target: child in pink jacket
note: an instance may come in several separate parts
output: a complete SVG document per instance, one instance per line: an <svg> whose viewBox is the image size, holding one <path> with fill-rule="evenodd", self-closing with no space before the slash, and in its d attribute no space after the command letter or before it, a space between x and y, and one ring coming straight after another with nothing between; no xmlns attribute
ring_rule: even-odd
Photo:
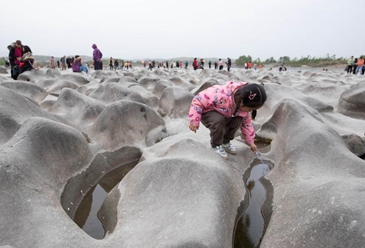
<svg viewBox="0 0 365 248"><path fill-rule="evenodd" d="M241 128L242 136L253 152L257 152L257 148L254 142L255 133L251 119L251 111L253 120L257 113L257 109L263 106L266 100L266 93L263 87L257 84L250 84L246 82L229 82L224 85L215 85L206 89L195 96L192 101L189 114L190 123L189 128L196 133L199 127L200 121L210 130L211 144L214 150L223 157L227 159L227 153L236 154L236 148L230 143L239 127Z"/></svg>

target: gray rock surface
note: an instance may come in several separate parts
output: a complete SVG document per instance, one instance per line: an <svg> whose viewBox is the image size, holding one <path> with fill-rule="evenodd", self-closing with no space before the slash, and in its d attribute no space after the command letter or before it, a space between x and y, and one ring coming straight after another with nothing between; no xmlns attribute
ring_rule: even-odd
<svg viewBox="0 0 365 248"><path fill-rule="evenodd" d="M204 247L231 248L238 208L246 202L247 196L242 176L256 157L238 135L232 142L238 149L237 155L229 155L227 161L210 149L209 130L201 125L197 133L190 132L187 116L192 98L198 92L214 84L223 84L228 81L247 81L251 83L264 83L269 100L259 109L254 125L258 137L271 141L270 145L259 149L263 160L275 165L266 177L273 185L273 211L260 247L278 248L307 247L364 247L365 234L365 161L358 156L364 156L365 150L364 89L362 77L338 71L323 72L304 69L281 72L273 70L248 70L233 68L231 72L211 70L154 69L150 71L138 66L131 69L94 71L90 69L89 76L69 71L43 69L26 72L15 82L8 73L0 76L0 247L68 247L73 248L108 247L165 247ZM108 172L112 172L120 167L124 172L122 181L113 188L114 182L102 184L110 191L98 213L107 234L103 240L96 240L79 228L72 219L85 194Z"/></svg>

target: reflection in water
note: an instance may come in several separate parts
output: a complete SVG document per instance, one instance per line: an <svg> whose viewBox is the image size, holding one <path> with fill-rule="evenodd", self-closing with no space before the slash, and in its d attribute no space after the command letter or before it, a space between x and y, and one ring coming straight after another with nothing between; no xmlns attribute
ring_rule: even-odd
<svg viewBox="0 0 365 248"><path fill-rule="evenodd" d="M132 162L134 163L127 164L115 169L108 173L99 181L97 185L91 188L85 196L78 208L75 214L74 220L76 224L92 237L96 239L103 239L105 235L105 232L101 222L98 217L97 214L109 192L117 185L130 170L134 168L136 162Z"/></svg>
<svg viewBox="0 0 365 248"><path fill-rule="evenodd" d="M264 183L262 179L271 169L269 165L259 162L248 170L249 175L247 175L247 170L244 176L244 180L248 190L248 199L244 201L247 202L248 200L248 206L243 212L239 217L236 227L234 243L235 248L242 247L249 248L258 247L264 234L266 228L268 224L271 213L266 216L263 212L263 208L264 204L272 204L268 201L267 197L269 194L266 184L270 182Z"/></svg>
<svg viewBox="0 0 365 248"><path fill-rule="evenodd" d="M97 213L99 210L105 199L108 194L102 187L98 184L91 189L85 197L81 204L77 210L74 221L81 228L92 237L98 239L102 239L104 236L104 230L100 221L97 217Z"/></svg>

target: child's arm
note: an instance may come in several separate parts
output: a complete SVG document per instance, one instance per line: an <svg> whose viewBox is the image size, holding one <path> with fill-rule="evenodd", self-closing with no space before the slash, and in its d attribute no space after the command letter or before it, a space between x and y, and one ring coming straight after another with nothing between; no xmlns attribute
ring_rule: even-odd
<svg viewBox="0 0 365 248"><path fill-rule="evenodd" d="M246 117L243 117L243 121L241 125L242 139L244 139L249 146L250 146L252 151L255 152L257 152L257 148L254 142L255 135L255 131L253 127L251 118L250 117L250 112L249 114L248 112Z"/></svg>
<svg viewBox="0 0 365 248"><path fill-rule="evenodd" d="M189 115L190 123L189 127L192 131L196 132L196 131L199 127L200 122L203 111L206 107L212 105L213 99L212 99L206 94L208 90L204 90L195 96L192 101L190 108Z"/></svg>

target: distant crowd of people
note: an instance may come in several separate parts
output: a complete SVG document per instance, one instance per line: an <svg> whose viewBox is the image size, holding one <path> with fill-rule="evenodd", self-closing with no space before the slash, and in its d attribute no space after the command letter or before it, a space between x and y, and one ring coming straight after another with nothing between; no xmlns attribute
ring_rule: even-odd
<svg viewBox="0 0 365 248"><path fill-rule="evenodd" d="M15 81L21 73L34 69L39 69L36 65L32 52L29 46L23 45L21 41L19 40L8 45L9 55L9 64L11 68L11 76ZM62 70L70 69L74 72L88 73L89 63L83 64L81 56L77 54L75 57L66 55L56 61L52 55L49 61L49 67L54 69L59 68ZM173 61L157 62L153 60L148 61L142 60L141 62L143 67L151 70L156 67L159 68L183 68L188 69L189 63L188 61ZM346 69L347 73L363 75L365 71L364 59L362 55L358 58L351 56L347 63ZM93 43L92 47L93 51L93 60L92 65L95 70L103 70L103 63L102 61L103 55L97 45ZM125 68L127 69L132 68L132 62L111 58L110 56L108 65L110 70L117 70ZM221 58L213 63L209 60L208 64L208 68L211 69L213 64L215 70L223 70L225 65L229 73L232 65L232 60L228 57L224 64ZM205 69L205 61L202 57L201 59L194 58L191 65L194 70L201 69ZM252 64L250 61L244 64L244 69L262 69L263 65ZM287 71L286 67L282 64L279 68L279 71ZM327 69L322 70L327 72Z"/></svg>
<svg viewBox="0 0 365 248"><path fill-rule="evenodd" d="M27 70L31 70L35 68L35 63L33 55L32 57L32 52L29 46L23 46L20 40L17 41L8 46L9 52L9 63L11 67L11 72L12 78L16 80L19 74ZM59 60L55 61L55 57L51 56L49 62L49 67L53 69L59 68L62 70L72 69L73 72L81 72L86 74L88 73L89 63L83 64L82 59L80 55L72 56L63 55ZM156 67L159 68L183 68L188 69L189 63L188 61L182 62L183 61L157 62L153 60L148 61L142 60L142 66L150 70ZM97 45L93 43L92 47L93 51L93 61L92 65L95 70L102 70L104 66L102 61L103 55ZM125 61L111 58L110 56L108 66L110 70L117 70L125 68L127 69L132 68L132 61ZM202 58L199 60L195 57L191 64L194 70L205 68L205 60ZM224 64L220 57L219 60L214 62L213 65L215 70L224 70ZM228 72L230 71L232 64L232 60L228 57L225 63ZM245 64L245 69L251 69L251 62ZM210 60L208 64L209 69L213 68ZM258 65L254 64L254 69L256 69ZM262 65L260 65L260 69L262 69ZM27 57L23 56L27 55Z"/></svg>

